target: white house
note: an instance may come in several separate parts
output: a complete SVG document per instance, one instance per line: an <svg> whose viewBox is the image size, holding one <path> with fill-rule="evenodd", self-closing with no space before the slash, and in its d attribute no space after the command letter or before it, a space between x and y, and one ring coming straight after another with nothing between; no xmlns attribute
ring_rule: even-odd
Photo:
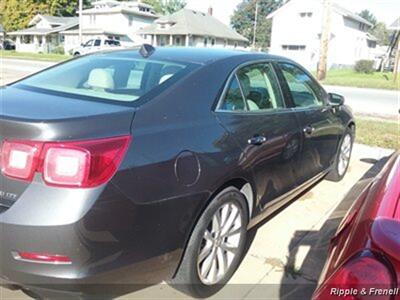
<svg viewBox="0 0 400 300"><path fill-rule="evenodd" d="M183 9L172 14L164 16L158 19L152 24L136 32L142 35L144 39L150 40L151 44L155 46L165 46L167 45L201 47L216 47L245 48L248 43L247 39L212 16L212 9L209 9L208 13L201 12L187 9Z"/></svg>
<svg viewBox="0 0 400 300"><path fill-rule="evenodd" d="M291 0L268 16L272 21L271 44L270 53L288 57L298 62L308 69L313 70L317 69L321 39L321 33L323 22L323 5L322 0ZM367 32L373 25L356 14L332 2L331 13L330 30L331 34L329 43L328 60L328 67L344 67L354 65L356 61L363 59L375 59L376 39Z"/></svg>
<svg viewBox="0 0 400 300"><path fill-rule="evenodd" d="M65 38L59 32L70 29L78 26L78 18L74 17L57 17L38 14L31 20L27 29L7 33L8 35L14 37L16 40L16 51L21 52L34 52L36 53L41 52L46 53L51 52L58 47L62 47Z"/></svg>
<svg viewBox="0 0 400 300"><path fill-rule="evenodd" d="M101 0L92 2L92 8L83 10L82 14L83 42L97 37L113 38L120 40L122 44L140 44L144 42L142 38L136 34L136 31L155 21L158 17L155 13L152 6L142 3L138 0L121 2L113 0ZM65 50L67 51L79 45L79 38L78 27L73 30L68 30L61 32L65 37Z"/></svg>

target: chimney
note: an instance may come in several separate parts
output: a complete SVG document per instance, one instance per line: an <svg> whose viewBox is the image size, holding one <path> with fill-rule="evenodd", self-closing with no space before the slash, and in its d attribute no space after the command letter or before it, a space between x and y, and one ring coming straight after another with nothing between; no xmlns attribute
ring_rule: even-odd
<svg viewBox="0 0 400 300"><path fill-rule="evenodd" d="M208 9L208 15L211 16L213 15L213 9L211 5Z"/></svg>

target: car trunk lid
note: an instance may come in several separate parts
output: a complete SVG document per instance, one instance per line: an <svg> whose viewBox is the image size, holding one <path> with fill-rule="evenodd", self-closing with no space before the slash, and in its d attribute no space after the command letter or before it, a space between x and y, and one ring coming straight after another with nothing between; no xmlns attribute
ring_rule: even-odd
<svg viewBox="0 0 400 300"><path fill-rule="evenodd" d="M0 110L0 143L6 140L51 141L67 141L105 138L130 134L132 120L135 112L135 108L126 106L95 101L91 101L44 93L12 87L1 88L2 96ZM0 175L0 213L12 205L31 183L13 179Z"/></svg>

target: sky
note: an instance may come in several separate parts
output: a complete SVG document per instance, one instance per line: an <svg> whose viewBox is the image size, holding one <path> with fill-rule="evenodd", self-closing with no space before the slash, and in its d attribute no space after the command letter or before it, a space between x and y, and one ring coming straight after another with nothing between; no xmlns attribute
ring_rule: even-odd
<svg viewBox="0 0 400 300"><path fill-rule="evenodd" d="M385 22L388 26L396 20L400 15L400 0L332 0L345 8L346 8L352 11L357 12L367 9L371 11L379 21ZM231 16L237 6L242 0L186 0L187 4L187 8L207 12L208 7L212 6L214 16L224 23L229 25Z"/></svg>

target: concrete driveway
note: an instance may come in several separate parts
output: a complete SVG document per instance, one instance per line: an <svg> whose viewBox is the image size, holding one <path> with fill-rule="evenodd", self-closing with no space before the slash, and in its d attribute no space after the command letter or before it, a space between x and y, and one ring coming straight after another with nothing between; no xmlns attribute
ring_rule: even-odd
<svg viewBox="0 0 400 300"><path fill-rule="evenodd" d="M323 180L274 216L250 232L250 240L247 253L240 267L228 285L212 298L214 299L299 299L303 300L310 299L325 261L330 237L335 231L342 218L354 199L369 180L377 174L390 154L390 150L373 148L356 144L354 150L348 173L340 183L334 183ZM187 296L177 292L164 283L122 297L119 299L187 299ZM24 294L0 289L0 299L29 299Z"/></svg>

